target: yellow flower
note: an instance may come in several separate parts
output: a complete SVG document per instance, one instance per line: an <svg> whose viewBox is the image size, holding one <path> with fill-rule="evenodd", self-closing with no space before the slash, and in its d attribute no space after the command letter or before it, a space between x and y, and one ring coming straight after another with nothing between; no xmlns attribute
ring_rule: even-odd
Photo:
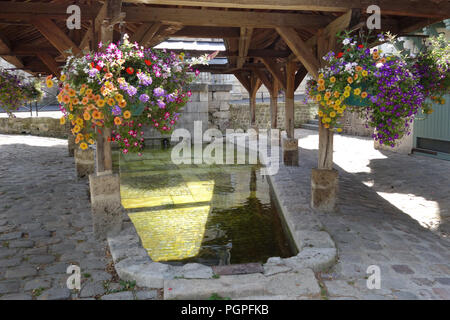
<svg viewBox="0 0 450 320"><path fill-rule="evenodd" d="M77 138L79 141L84 140L84 137L82 133L78 133Z"/></svg>
<svg viewBox="0 0 450 320"><path fill-rule="evenodd" d="M339 106L341 104L341 100L336 100L335 103L336 106Z"/></svg>
<svg viewBox="0 0 450 320"><path fill-rule="evenodd" d="M446 101L446 100L442 98L440 102L442 104L440 105L444 105Z"/></svg>
<svg viewBox="0 0 450 320"><path fill-rule="evenodd" d="M63 83L66 79L66 75L64 74L62 74L60 78L60 79Z"/></svg>
<svg viewBox="0 0 450 320"><path fill-rule="evenodd" d="M106 102L102 99L98 99L96 103L98 107L104 107L105 103Z"/></svg>
<svg viewBox="0 0 450 320"><path fill-rule="evenodd" d="M60 120L60 124L63 125L67 122L66 121L65 117L61 117Z"/></svg>
<svg viewBox="0 0 450 320"><path fill-rule="evenodd" d="M319 75L319 79L322 79L324 76L324 74L322 73L320 74Z"/></svg>
<svg viewBox="0 0 450 320"><path fill-rule="evenodd" d="M332 83L335 83L336 79L333 75L330 79L331 84Z"/></svg>
<svg viewBox="0 0 450 320"><path fill-rule="evenodd" d="M123 114L123 116L125 119L129 119L131 116L131 112L127 110L127 112L126 110Z"/></svg>
<svg viewBox="0 0 450 320"><path fill-rule="evenodd" d="M351 87L347 85L345 88L345 91L351 91Z"/></svg>
<svg viewBox="0 0 450 320"><path fill-rule="evenodd" d="M325 124L324 125L325 128L329 128L331 126L327 123Z"/></svg>
<svg viewBox="0 0 450 320"><path fill-rule="evenodd" d="M349 91L345 91L343 95L344 95L345 98L348 98L350 96L350 92Z"/></svg>
<svg viewBox="0 0 450 320"><path fill-rule="evenodd" d="M336 117L336 113L333 111L331 112L330 113L330 117L332 118Z"/></svg>
<svg viewBox="0 0 450 320"><path fill-rule="evenodd" d="M87 89L86 91L86 95L91 95L93 91L91 90L93 89Z"/></svg>
<svg viewBox="0 0 450 320"><path fill-rule="evenodd" d="M75 122L77 125L82 126L83 124L83 119L79 118L78 117L75 121Z"/></svg>
<svg viewBox="0 0 450 320"><path fill-rule="evenodd" d="M361 89L360 88L356 88L354 91L355 96L356 95L360 95L361 91Z"/></svg>
<svg viewBox="0 0 450 320"><path fill-rule="evenodd" d="M88 143L92 145L93 143L94 145L94 140L93 139L89 139L88 142Z"/></svg>
<svg viewBox="0 0 450 320"><path fill-rule="evenodd" d="M342 128L337 128L337 132L342 132Z"/></svg>
<svg viewBox="0 0 450 320"><path fill-rule="evenodd" d="M78 133L81 129L79 125L78 124L74 126L73 131L73 132Z"/></svg>
<svg viewBox="0 0 450 320"><path fill-rule="evenodd" d="M332 119L330 117L326 117L325 120L327 123L330 123Z"/></svg>
<svg viewBox="0 0 450 320"><path fill-rule="evenodd" d="M319 94L317 95L316 96L316 101L321 101L321 95Z"/></svg>
<svg viewBox="0 0 450 320"><path fill-rule="evenodd" d="M322 117L323 115L323 111L320 110L318 113L319 117Z"/></svg>
<svg viewBox="0 0 450 320"><path fill-rule="evenodd" d="M52 88L54 83L53 82L51 79L47 79L49 80L46 80L46 84L48 88Z"/></svg>
<svg viewBox="0 0 450 320"><path fill-rule="evenodd" d="M120 125L122 122L120 118L119 117L115 117L114 120L115 125Z"/></svg>
<svg viewBox="0 0 450 320"><path fill-rule="evenodd" d="M72 120L74 116L72 115L74 114L69 114L68 119L71 120Z"/></svg>
<svg viewBox="0 0 450 320"><path fill-rule="evenodd" d="M363 69L362 74L365 78L368 74L368 71L364 70Z"/></svg>
<svg viewBox="0 0 450 320"><path fill-rule="evenodd" d="M340 96L340 93L337 91L334 92L334 97L337 98Z"/></svg>
<svg viewBox="0 0 450 320"><path fill-rule="evenodd" d="M88 147L88 145L84 142L80 144L80 148L83 150L86 150Z"/></svg>
<svg viewBox="0 0 450 320"><path fill-rule="evenodd" d="M320 85L318 89L320 91L324 91L325 90L325 86L324 85Z"/></svg>
<svg viewBox="0 0 450 320"><path fill-rule="evenodd" d="M86 89L84 88L86 87L82 87L79 92L81 95L84 94Z"/></svg>
<svg viewBox="0 0 450 320"><path fill-rule="evenodd" d="M120 103L123 99L123 95L119 94L118 94L114 96L116 97L115 98L117 101L118 102Z"/></svg>

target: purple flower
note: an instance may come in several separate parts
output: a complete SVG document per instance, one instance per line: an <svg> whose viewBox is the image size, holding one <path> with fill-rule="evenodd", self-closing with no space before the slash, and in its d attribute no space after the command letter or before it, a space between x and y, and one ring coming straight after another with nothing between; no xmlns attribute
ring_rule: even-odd
<svg viewBox="0 0 450 320"><path fill-rule="evenodd" d="M120 115L122 113L121 108L117 105L115 105L112 109L112 114L116 116Z"/></svg>
<svg viewBox="0 0 450 320"><path fill-rule="evenodd" d="M157 103L159 107L159 108L164 109L166 105L163 100L158 100Z"/></svg>
<svg viewBox="0 0 450 320"><path fill-rule="evenodd" d="M149 98L150 97L146 94L141 94L139 98L140 101L144 103L148 102Z"/></svg>
<svg viewBox="0 0 450 320"><path fill-rule="evenodd" d="M153 91L153 94L157 97L163 96L165 94L165 90L163 88L157 87L159 88L155 88Z"/></svg>

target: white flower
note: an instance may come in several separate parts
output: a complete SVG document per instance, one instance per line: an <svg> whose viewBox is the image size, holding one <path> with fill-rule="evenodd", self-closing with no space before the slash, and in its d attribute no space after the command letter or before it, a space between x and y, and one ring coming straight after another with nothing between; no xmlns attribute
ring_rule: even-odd
<svg viewBox="0 0 450 320"><path fill-rule="evenodd" d="M381 68L383 65L383 63L379 62L381 63L377 63L376 66L377 68Z"/></svg>
<svg viewBox="0 0 450 320"><path fill-rule="evenodd" d="M348 45L350 43L351 39L347 38L343 40L343 44L346 45Z"/></svg>

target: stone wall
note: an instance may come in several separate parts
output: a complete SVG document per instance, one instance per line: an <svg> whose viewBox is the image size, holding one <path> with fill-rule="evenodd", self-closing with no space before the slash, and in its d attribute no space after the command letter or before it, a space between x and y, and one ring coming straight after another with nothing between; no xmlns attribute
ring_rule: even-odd
<svg viewBox="0 0 450 320"><path fill-rule="evenodd" d="M365 119L361 118L357 113L346 110L343 116L341 121L342 125L343 133L350 135L361 136L371 137L374 131L373 127L366 127Z"/></svg>
<svg viewBox="0 0 450 320"><path fill-rule="evenodd" d="M248 130L250 123L250 115L249 104L243 104L239 105L230 105L230 120L229 129L241 129ZM314 119L317 113L317 106L314 104L299 102L295 102L294 109L294 125L297 129L301 124L305 123L309 120ZM266 129L270 127L270 122L271 118L270 111L270 107L269 103L260 103L256 105L256 124L258 128ZM279 129L284 129L284 103L279 102L278 107L277 124Z"/></svg>
<svg viewBox="0 0 450 320"><path fill-rule="evenodd" d="M7 134L29 134L33 135L50 137L63 138L67 138L69 130L69 124L67 123L64 125L60 125L60 118L40 117L30 117L28 118L0 118L0 133Z"/></svg>

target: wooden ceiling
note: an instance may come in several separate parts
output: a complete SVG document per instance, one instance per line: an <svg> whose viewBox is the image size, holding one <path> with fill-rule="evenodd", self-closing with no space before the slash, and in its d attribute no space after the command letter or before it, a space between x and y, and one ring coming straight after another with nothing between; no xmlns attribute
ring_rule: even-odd
<svg viewBox="0 0 450 320"><path fill-rule="evenodd" d="M296 58L300 53L307 56L316 50L316 35L319 30L326 30L338 18L348 14L352 26L362 26L368 15L365 11L368 5L375 4L380 5L382 17L381 24L383 31L391 31L396 34L404 34L418 30L427 25L450 17L450 0L392 0L388 1L346 0L212 0L124 0L122 4L123 19L121 24L115 24L115 38L119 38L122 31L128 33L133 40L147 46L153 46L172 36L196 38L223 38L227 50L220 55L229 57L227 65L212 65L202 70L223 73L236 73L257 70L261 77L267 75L276 77L277 73L283 73L283 69L288 61L294 61L301 66L314 67L316 62L302 61ZM86 0L82 1L51 0L45 1L11 1L0 1L0 56L17 67L33 74L57 74L70 48L75 54L95 45L104 13L103 1ZM66 27L67 7L75 3L81 7L82 26L80 30L70 30ZM278 75L283 81L283 74Z"/></svg>

